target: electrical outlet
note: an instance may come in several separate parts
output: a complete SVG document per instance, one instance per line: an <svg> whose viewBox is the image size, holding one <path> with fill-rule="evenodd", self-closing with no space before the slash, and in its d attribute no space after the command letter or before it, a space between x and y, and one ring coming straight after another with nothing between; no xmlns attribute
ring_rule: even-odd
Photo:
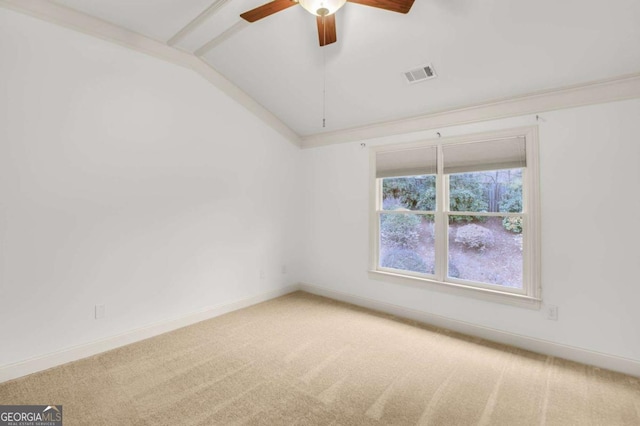
<svg viewBox="0 0 640 426"><path fill-rule="evenodd" d="M558 307L556 306L551 305L546 307L547 317L548 320L552 320L557 321L558 319Z"/></svg>
<svg viewBox="0 0 640 426"><path fill-rule="evenodd" d="M95 318L96 320L105 318L106 313L105 310L105 305L95 305Z"/></svg>

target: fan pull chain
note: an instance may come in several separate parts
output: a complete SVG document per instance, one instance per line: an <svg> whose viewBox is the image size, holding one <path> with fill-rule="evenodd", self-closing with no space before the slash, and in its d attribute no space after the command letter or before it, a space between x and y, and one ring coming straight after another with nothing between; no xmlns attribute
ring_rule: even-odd
<svg viewBox="0 0 640 426"><path fill-rule="evenodd" d="M325 128L326 126L326 46L322 47L323 57L323 112L322 127ZM322 16L323 28L323 45L326 45L326 19L326 15Z"/></svg>

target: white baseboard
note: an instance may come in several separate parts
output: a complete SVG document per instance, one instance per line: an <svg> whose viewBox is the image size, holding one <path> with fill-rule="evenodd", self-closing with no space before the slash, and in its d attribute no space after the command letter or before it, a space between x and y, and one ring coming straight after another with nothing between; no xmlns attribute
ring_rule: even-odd
<svg viewBox="0 0 640 426"><path fill-rule="evenodd" d="M345 302L355 305L413 320L423 323L496 342L513 346L534 352L552 356L640 377L640 360L625 358L573 346L566 345L499 330L449 318L376 300L337 291L323 287L302 283L299 290Z"/></svg>
<svg viewBox="0 0 640 426"><path fill-rule="evenodd" d="M176 318L156 323L103 339L72 347L9 365L0 366L0 383L14 379L94 355L152 337L205 320L212 318L290 293L299 290L298 284L285 287L239 300L210 307Z"/></svg>
<svg viewBox="0 0 640 426"><path fill-rule="evenodd" d="M299 290L421 322L435 326L540 353L640 377L640 361L597 352L582 348L562 344L503 331L404 307L372 299L336 291L327 288L306 284L298 284L285 287L232 302L215 306L174 319L163 321L103 339L72 347L63 350L0 367L0 383L94 355L155 336L262 302Z"/></svg>

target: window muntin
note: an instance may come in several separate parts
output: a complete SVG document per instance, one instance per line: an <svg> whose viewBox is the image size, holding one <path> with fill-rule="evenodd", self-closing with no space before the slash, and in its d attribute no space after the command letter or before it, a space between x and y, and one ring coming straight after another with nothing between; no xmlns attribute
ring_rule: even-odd
<svg viewBox="0 0 640 426"><path fill-rule="evenodd" d="M381 152L387 164L393 163L396 170L410 170L403 166L403 159L414 158L407 152L435 152L436 164L429 164L428 169L436 172L428 174L414 163L410 168L421 173L387 177L377 171L374 179L376 220L374 234L373 270L430 282L474 290L482 290L535 300L539 299L538 245L537 188L537 134L533 128L502 132L493 139L483 135L433 144L413 144L400 148L382 147L375 150L372 163L377 169ZM394 219L397 223L390 234L391 219L382 219L391 215L401 215ZM411 230L409 238L401 238L404 228ZM396 152L404 152L403 157L395 156Z"/></svg>

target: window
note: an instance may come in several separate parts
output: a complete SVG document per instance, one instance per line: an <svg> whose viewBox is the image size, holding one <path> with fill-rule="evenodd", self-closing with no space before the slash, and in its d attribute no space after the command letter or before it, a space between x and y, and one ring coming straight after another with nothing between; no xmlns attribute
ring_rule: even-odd
<svg viewBox="0 0 640 426"><path fill-rule="evenodd" d="M447 290L535 308L540 306L537 128L525 128L437 141L372 148L371 271L377 277L423 285L434 285Z"/></svg>

